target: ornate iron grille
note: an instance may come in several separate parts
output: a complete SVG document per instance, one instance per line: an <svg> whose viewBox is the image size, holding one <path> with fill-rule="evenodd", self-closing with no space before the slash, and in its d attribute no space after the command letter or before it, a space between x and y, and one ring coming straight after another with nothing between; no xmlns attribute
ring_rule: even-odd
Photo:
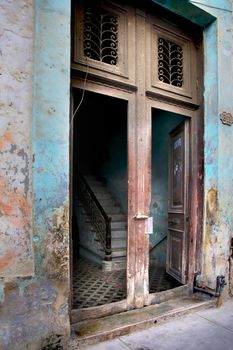
<svg viewBox="0 0 233 350"><path fill-rule="evenodd" d="M160 81L177 87L182 87L183 83L183 52L182 47L172 42L162 38L158 38L158 77Z"/></svg>
<svg viewBox="0 0 233 350"><path fill-rule="evenodd" d="M110 261L112 260L111 253L112 253L111 246L111 218L107 216L107 215L96 197L80 172L76 168L77 174L77 190L78 197L82 204L85 210L88 215L90 222L96 233L97 239L100 243L102 247L102 249L105 253L105 260Z"/></svg>
<svg viewBox="0 0 233 350"><path fill-rule="evenodd" d="M85 11L84 20L84 53L86 57L112 65L117 65L118 59L118 22L117 17L110 14L104 13L100 13L89 8Z"/></svg>

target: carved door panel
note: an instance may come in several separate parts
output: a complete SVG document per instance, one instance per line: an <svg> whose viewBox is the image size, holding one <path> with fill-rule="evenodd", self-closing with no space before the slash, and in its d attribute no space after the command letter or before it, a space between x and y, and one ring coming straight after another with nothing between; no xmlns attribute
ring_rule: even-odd
<svg viewBox="0 0 233 350"><path fill-rule="evenodd" d="M168 215L168 229L167 252L167 272L177 280L182 283L186 283L187 251L187 243L188 201L189 154L189 122L187 119L171 132L169 136L169 182Z"/></svg>

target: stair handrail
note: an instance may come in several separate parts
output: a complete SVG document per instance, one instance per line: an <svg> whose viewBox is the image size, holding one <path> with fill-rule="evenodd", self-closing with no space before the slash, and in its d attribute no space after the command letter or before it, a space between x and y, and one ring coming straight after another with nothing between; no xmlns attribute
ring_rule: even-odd
<svg viewBox="0 0 233 350"><path fill-rule="evenodd" d="M78 175L77 188L77 193L80 200L91 221L92 226L94 227L98 238L100 242L105 253L105 261L112 261L111 234L111 217L108 216L95 195L88 183L80 171L76 168L76 174ZM94 205L98 210L94 212L98 213L98 220L95 216L91 207ZM88 204L87 195L91 201ZM86 195L82 190L85 190Z"/></svg>

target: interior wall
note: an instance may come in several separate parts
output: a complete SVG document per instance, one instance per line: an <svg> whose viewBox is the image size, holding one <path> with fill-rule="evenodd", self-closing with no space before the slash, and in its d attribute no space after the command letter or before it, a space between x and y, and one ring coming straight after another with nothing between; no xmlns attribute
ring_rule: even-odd
<svg viewBox="0 0 233 350"><path fill-rule="evenodd" d="M152 181L151 204L151 214L153 217L154 226L153 227L153 233L150 237L150 246L151 248L150 257L156 259L156 263L162 266L166 266L166 253L168 222L167 224L168 216L168 173L169 151L169 133L186 118L177 114L156 109L152 109Z"/></svg>
<svg viewBox="0 0 233 350"><path fill-rule="evenodd" d="M102 175L106 177L107 185L113 195L117 200L124 212L127 213L127 189L128 185L127 176L127 107L125 103L114 110L112 116L115 120L113 121L114 129L108 144L109 157L103 164L102 171Z"/></svg>

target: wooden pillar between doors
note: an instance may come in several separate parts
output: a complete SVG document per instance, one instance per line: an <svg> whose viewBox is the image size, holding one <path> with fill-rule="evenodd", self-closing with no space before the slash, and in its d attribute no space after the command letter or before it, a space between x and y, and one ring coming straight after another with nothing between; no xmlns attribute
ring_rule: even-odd
<svg viewBox="0 0 233 350"><path fill-rule="evenodd" d="M136 19L136 26L137 30L136 35L136 84L138 88L136 95L135 108L129 106L129 175L129 185L128 189L129 193L128 217L128 260L127 271L128 283L127 287L128 293L128 303L135 308L141 308L147 303L148 295L148 284L149 238L145 231L145 221L149 213L149 206L150 192L151 152L150 148L151 143L150 136L151 130L150 115L146 108L145 85L145 51L146 35L145 16L144 12L137 10Z"/></svg>

